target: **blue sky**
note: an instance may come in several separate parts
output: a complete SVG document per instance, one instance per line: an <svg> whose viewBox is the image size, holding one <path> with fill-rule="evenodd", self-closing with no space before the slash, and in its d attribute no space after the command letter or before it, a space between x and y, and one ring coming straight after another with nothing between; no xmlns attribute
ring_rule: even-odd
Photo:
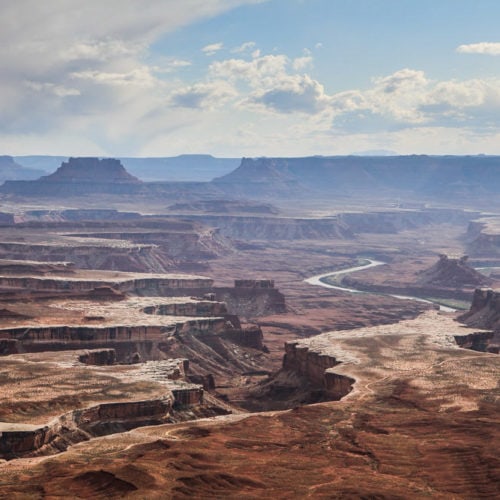
<svg viewBox="0 0 500 500"><path fill-rule="evenodd" d="M184 153L208 153L220 156L287 156L347 154L371 151L392 151L402 154L500 154L500 37L498 33L500 2L489 0L138 0L3 0L0 22L0 151L4 154L51 154L127 156L171 156Z"/></svg>

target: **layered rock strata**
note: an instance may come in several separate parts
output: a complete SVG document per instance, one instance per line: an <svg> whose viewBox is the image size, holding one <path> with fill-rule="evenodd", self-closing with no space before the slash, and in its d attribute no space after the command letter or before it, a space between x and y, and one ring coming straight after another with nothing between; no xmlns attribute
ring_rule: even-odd
<svg viewBox="0 0 500 500"><path fill-rule="evenodd" d="M50 390L41 391L44 377L29 380L24 377L25 358L18 356L9 357L11 378L18 379L26 394L25 400L18 403L11 401L2 403L10 408L10 422L0 422L0 456L9 459L27 455L53 453L66 448L68 444L89 439L89 437L124 431L146 425L156 425L170 421L176 409L203 405L203 387L186 381L190 363L185 359L171 359L126 367L114 366L115 354L112 349L67 353L30 355L29 361L34 370L44 374L47 380L57 376L62 366L72 365L77 373L72 377L67 377L64 384L54 383ZM69 404L77 407L52 419L46 424L36 424L52 414L51 405L47 405L44 398L48 401L68 399ZM85 395L78 403L67 395L73 390L78 391L78 380ZM103 377L107 378L108 387L99 392L94 385L101 386ZM77 360L86 364L88 370L80 371ZM31 417L26 416L25 406L32 406ZM9 392L10 388L6 385L5 392Z"/></svg>
<svg viewBox="0 0 500 500"><path fill-rule="evenodd" d="M355 381L353 378L336 373L332 368L340 363L333 355L322 353L322 350L315 350L302 343L293 341L285 343L285 354L283 362L283 369L295 372L304 377L313 385L323 389L327 399L335 400L339 400L350 392Z"/></svg>

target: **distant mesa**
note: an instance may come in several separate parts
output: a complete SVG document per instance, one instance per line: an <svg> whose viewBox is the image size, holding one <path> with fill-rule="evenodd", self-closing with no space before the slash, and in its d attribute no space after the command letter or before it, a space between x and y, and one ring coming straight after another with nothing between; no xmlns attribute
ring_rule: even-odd
<svg viewBox="0 0 500 500"><path fill-rule="evenodd" d="M407 155L409 156L344 156L289 158L244 158L237 169L228 174L212 180L216 186L228 194L246 195L252 198L287 199L297 196L327 199L333 196L351 196L356 195L393 196L398 197L406 193L425 198L455 199L459 196L463 197L496 194L500 188L500 157Z"/></svg>
<svg viewBox="0 0 500 500"><path fill-rule="evenodd" d="M119 160L113 159L85 158L69 158L68 162L63 162L56 172L47 176L43 176L35 181L8 181L0 188L1 192L21 195L38 196L74 196L98 193L111 194L134 194L140 192L143 185L141 181L127 172Z"/></svg>
<svg viewBox="0 0 500 500"><path fill-rule="evenodd" d="M485 286L491 283L491 280L471 267L467 264L468 256L456 257L441 254L437 263L436 263L428 269L422 271L417 282L421 285L441 286L461 288L462 287L476 287Z"/></svg>
<svg viewBox="0 0 500 500"><path fill-rule="evenodd" d="M56 172L50 175L39 178L40 182L79 182L122 183L141 183L141 181L127 172L119 160L114 159L82 158L69 158L68 162L63 162Z"/></svg>
<svg viewBox="0 0 500 500"><path fill-rule="evenodd" d="M45 172L31 168L25 168L15 161L13 157L5 155L1 155L0 158L0 182L3 182L7 180L27 180L36 179Z"/></svg>

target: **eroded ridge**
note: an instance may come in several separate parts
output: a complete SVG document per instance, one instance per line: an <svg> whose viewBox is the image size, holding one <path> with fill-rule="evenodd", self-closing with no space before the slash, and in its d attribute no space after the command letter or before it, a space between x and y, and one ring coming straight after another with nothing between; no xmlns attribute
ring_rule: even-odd
<svg viewBox="0 0 500 500"><path fill-rule="evenodd" d="M243 370L255 369L257 359L264 349L262 331L255 325L242 325L237 315L229 314L226 303L216 300L211 279L198 276L108 272L98 277L94 271L79 271L64 263L44 263L9 261L6 265L10 271L1 283L3 307L0 311L0 353L3 357L0 369L1 402L0 407L0 457L7 459L55 453L74 443L96 436L123 432L135 427L200 418L233 412L234 408L208 393L216 388L212 371L224 357L227 365ZM274 289L272 282L251 280L239 286ZM198 292L198 296L181 296L186 290ZM37 284L32 291L26 285L26 281ZM22 275L29 268L30 275Z"/></svg>

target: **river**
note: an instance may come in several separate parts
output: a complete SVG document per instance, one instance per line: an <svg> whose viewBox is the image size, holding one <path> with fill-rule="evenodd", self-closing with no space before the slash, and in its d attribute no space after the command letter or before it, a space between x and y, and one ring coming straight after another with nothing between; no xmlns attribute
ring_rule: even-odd
<svg viewBox="0 0 500 500"><path fill-rule="evenodd" d="M332 272L325 273L308 278L304 281L312 285L321 286L325 288L334 289L350 293L375 293L378 295L385 295L404 300L412 300L420 302L434 304L438 305L441 311L448 312L456 312L456 309L440 304L439 303L418 297L392 294L387 294L376 292L368 292L360 290L339 286L329 284L324 281L325 278L341 275L343 275L387 264L388 263L372 259L367 259L367 264L357 266Z"/></svg>

